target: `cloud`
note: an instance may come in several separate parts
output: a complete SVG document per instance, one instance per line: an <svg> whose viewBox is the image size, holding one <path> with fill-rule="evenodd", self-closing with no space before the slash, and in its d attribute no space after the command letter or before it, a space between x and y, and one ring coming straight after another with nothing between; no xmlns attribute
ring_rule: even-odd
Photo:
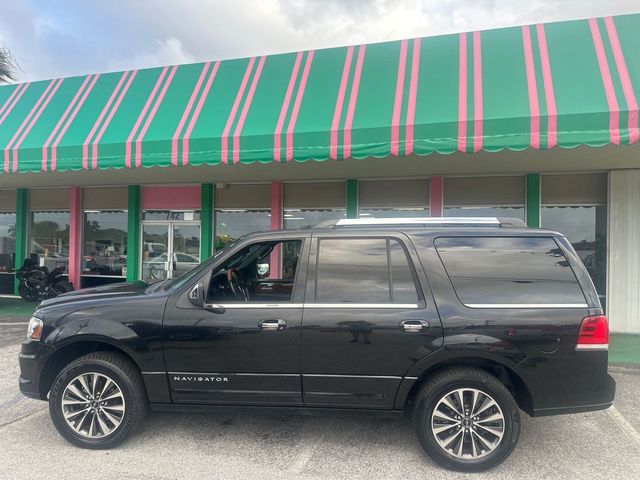
<svg viewBox="0 0 640 480"><path fill-rule="evenodd" d="M0 45L10 48L22 68L18 75L21 81L94 72L264 54L413 37L548 21L636 12L640 9L637 0L458 0L138 0L111 0L107 2L94 2L83 0L14 0L4 3L0 23Z"/></svg>

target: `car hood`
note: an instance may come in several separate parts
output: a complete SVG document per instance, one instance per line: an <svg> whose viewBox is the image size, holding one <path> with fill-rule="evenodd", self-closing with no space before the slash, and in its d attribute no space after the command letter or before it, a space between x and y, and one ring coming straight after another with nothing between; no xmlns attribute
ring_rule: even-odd
<svg viewBox="0 0 640 480"><path fill-rule="evenodd" d="M63 294L53 298L45 300L40 303L39 308L44 308L59 305L89 300L100 299L115 299L125 297L144 295L148 291L149 284L142 281L121 283L82 289Z"/></svg>

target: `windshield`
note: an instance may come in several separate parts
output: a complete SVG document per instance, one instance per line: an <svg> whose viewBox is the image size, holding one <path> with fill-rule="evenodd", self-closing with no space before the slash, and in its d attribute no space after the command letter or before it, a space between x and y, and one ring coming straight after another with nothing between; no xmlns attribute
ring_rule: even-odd
<svg viewBox="0 0 640 480"><path fill-rule="evenodd" d="M202 263L180 276L166 279L160 282L151 285L151 291L157 291L161 289L167 291L179 288L190 280L195 277L208 268L211 263L222 254L238 242L242 237L229 243L222 249L215 252L213 256L210 257Z"/></svg>

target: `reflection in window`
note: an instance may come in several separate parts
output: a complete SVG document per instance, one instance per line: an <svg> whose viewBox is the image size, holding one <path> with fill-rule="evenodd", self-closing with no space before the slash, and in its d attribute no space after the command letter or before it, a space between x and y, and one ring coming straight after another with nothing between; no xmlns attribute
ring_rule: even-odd
<svg viewBox="0 0 640 480"><path fill-rule="evenodd" d="M412 274L405 251L397 240L381 238L367 238L343 239L323 239L319 241L318 261L316 279L316 303L370 303L374 304L403 303L417 303L417 294Z"/></svg>
<svg viewBox="0 0 640 480"><path fill-rule="evenodd" d="M15 259L15 228L16 214L12 212L0 212L0 294L12 294L14 289L14 276L9 272L13 272Z"/></svg>
<svg viewBox="0 0 640 480"><path fill-rule="evenodd" d="M265 231L269 230L271 225L271 219L270 210L266 209L262 210L246 209L219 209L215 211L215 250L219 250L238 238L249 233Z"/></svg>
<svg viewBox="0 0 640 480"><path fill-rule="evenodd" d="M518 218L524 220L525 218L525 210L524 206L467 206L463 207L444 207L444 217L475 217Z"/></svg>
<svg viewBox="0 0 640 480"><path fill-rule="evenodd" d="M429 216L429 208L412 208L391 207L387 208L359 208L359 217L364 219L369 218L404 218L427 217Z"/></svg>
<svg viewBox="0 0 640 480"><path fill-rule="evenodd" d="M284 209L284 229L298 229L311 228L319 224L319 223L331 220L338 220L346 217L346 209Z"/></svg>
<svg viewBox="0 0 640 480"><path fill-rule="evenodd" d="M69 211L35 211L30 213L30 252L35 261L40 265L46 267L51 270L60 266L68 267L69 245L69 230L70 216Z"/></svg>
<svg viewBox="0 0 640 480"><path fill-rule="evenodd" d="M606 291L606 264L607 230L606 205L600 206L543 206L541 212L541 219L542 227L558 231L566 236L585 265L593 281L604 307Z"/></svg>
<svg viewBox="0 0 640 480"><path fill-rule="evenodd" d="M200 221L200 210L146 210L142 212L142 220L157 221Z"/></svg>
<svg viewBox="0 0 640 480"><path fill-rule="evenodd" d="M127 227L127 212L119 209L114 211L86 211L84 217L82 274L89 275L123 276L123 269L126 265Z"/></svg>

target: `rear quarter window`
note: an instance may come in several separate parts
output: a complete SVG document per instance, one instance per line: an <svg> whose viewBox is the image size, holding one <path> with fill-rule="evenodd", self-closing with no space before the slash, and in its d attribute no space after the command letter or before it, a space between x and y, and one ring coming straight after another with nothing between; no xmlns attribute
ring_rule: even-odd
<svg viewBox="0 0 640 480"><path fill-rule="evenodd" d="M460 301L467 306L515 305L585 305L585 297L574 273L562 250L552 237L442 237L435 240L435 246Z"/></svg>

